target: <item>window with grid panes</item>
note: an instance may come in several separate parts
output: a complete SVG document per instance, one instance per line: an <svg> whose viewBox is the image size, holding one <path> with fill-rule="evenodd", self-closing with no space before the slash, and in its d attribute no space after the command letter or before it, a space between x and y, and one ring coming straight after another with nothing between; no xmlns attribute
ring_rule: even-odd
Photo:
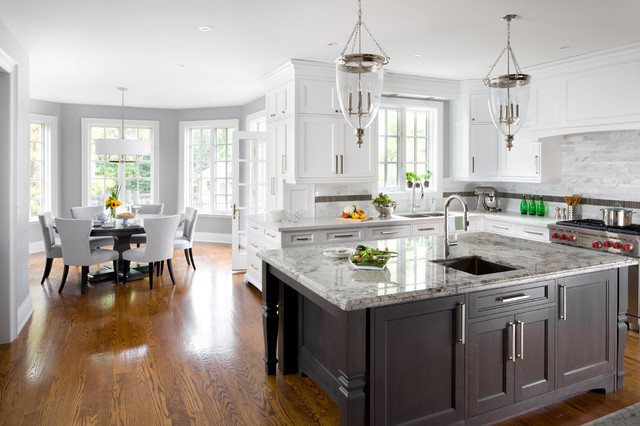
<svg viewBox="0 0 640 426"><path fill-rule="evenodd" d="M118 198L125 206L154 203L155 199L154 195L155 179L153 175L153 155L138 156L125 156L126 162L110 162L116 158L95 154L95 141L99 139L120 139L120 122L116 120L109 120L87 119L95 121L88 123L90 150L89 163L90 161L88 205L103 205L106 199L120 186L120 191ZM150 142L152 153L155 149L155 127L150 121L148 125L142 123L132 126L125 126L125 139L130 139L133 144L138 140Z"/></svg>
<svg viewBox="0 0 640 426"><path fill-rule="evenodd" d="M429 129L432 112L425 110L400 107L380 107L378 114L378 189L388 191L403 190L406 186L406 172L412 172L421 175L432 169L430 162L430 133Z"/></svg>
<svg viewBox="0 0 640 426"><path fill-rule="evenodd" d="M211 121L209 125L186 126L186 155L188 159L187 174L187 186L186 205L196 208L203 213L230 212L232 203L233 151L233 134L236 128L217 126L215 121Z"/></svg>
<svg viewBox="0 0 640 426"><path fill-rule="evenodd" d="M30 200L29 217L30 221L38 221L37 214L47 211L57 214L55 210L57 191L56 165L55 156L57 129L57 118L53 116L30 114L30 144L29 148L30 164Z"/></svg>

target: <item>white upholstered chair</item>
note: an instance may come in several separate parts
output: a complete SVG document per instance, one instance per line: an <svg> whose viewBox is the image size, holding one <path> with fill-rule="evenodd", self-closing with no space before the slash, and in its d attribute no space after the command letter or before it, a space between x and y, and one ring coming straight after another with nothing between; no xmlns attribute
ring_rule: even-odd
<svg viewBox="0 0 640 426"><path fill-rule="evenodd" d="M52 216L50 212L45 212L38 215L38 217L43 235L44 249L45 247L46 262L45 269L40 283L43 284L45 280L49 276L52 266L54 258L62 258L62 247L60 243L56 242Z"/></svg>
<svg viewBox="0 0 640 426"><path fill-rule="evenodd" d="M126 283L127 275L131 261L138 262L149 262L149 281L150 289L153 289L153 277L154 263L158 268L161 262L166 259L172 282L175 286L175 282L171 261L173 254L173 242L180 218L177 215L151 218L144 218L144 227L147 237L147 242L145 246L124 251L122 255L124 262L124 282Z"/></svg>
<svg viewBox="0 0 640 426"><path fill-rule="evenodd" d="M92 223L92 219L70 219L56 218L56 226L60 237L64 267L63 277L58 292L61 293L64 287L68 274L69 266L81 266L82 270L81 293L84 294L87 282L89 266L112 261L114 269L116 273L116 282L118 282L118 262L119 254L116 250L102 249L91 249L89 243L89 235L91 231Z"/></svg>
<svg viewBox="0 0 640 426"><path fill-rule="evenodd" d="M160 215L163 213L164 206L163 202L159 204L142 204L139 206L143 209L140 212L141 215L149 215L153 214ZM132 235L130 242L138 247L142 244L146 244L146 234L136 234Z"/></svg>
<svg viewBox="0 0 640 426"><path fill-rule="evenodd" d="M185 255L187 262L187 264L193 266L194 270L196 267L193 258L192 249L196 223L198 214L198 210L190 207L186 207L185 210L184 216L183 235L175 238L174 241L174 250L184 250Z"/></svg>
<svg viewBox="0 0 640 426"><path fill-rule="evenodd" d="M79 206L77 207L71 207L70 211L72 218L77 219L89 219L93 220L97 215L104 212L104 208L101 206ZM107 236L90 236L89 240L91 248L97 248L110 246L114 246L114 238Z"/></svg>

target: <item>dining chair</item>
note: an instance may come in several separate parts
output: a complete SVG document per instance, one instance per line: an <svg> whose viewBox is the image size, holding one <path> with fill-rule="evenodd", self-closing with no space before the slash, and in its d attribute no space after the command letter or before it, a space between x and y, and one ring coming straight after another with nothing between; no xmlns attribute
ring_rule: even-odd
<svg viewBox="0 0 640 426"><path fill-rule="evenodd" d="M77 207L71 207L70 211L72 218L77 219L89 219L93 220L97 215L104 212L104 208L101 206L79 206ZM97 248L109 246L114 246L114 240L112 237L104 236L90 236L89 240L91 248Z"/></svg>
<svg viewBox="0 0 640 426"><path fill-rule="evenodd" d="M142 209L140 213L143 215L150 214L154 214L161 215L163 212L164 206L163 202L158 204L141 204L140 206ZM137 245L137 247L141 247L139 246L146 243L146 234L142 233L143 234L138 234L132 235L130 242Z"/></svg>
<svg viewBox="0 0 640 426"><path fill-rule="evenodd" d="M81 277L81 294L84 294L88 278L89 266L112 261L114 269L116 273L116 283L118 283L118 262L119 254L116 250L104 249L93 249L90 247L89 238L92 226L92 220L88 219L70 219L56 218L56 225L60 238L62 249L62 254L64 265L63 277L58 292L61 293L65 285L69 269L69 266L82 266Z"/></svg>
<svg viewBox="0 0 640 426"><path fill-rule="evenodd" d="M173 255L173 242L180 218L176 215L162 217L148 218L144 219L144 227L147 237L147 242L145 246L137 248L126 250L121 254L124 261L124 281L125 285L131 261L142 263L146 262L149 263L149 281L150 289L153 289L153 280L154 264L158 269L161 262L166 260L173 285L175 285L175 280L173 272L171 260Z"/></svg>
<svg viewBox="0 0 640 426"><path fill-rule="evenodd" d="M196 223L198 214L198 210L190 207L186 207L184 215L183 236L175 237L174 242L174 250L184 250L186 261L187 259L187 264L193 266L195 271L196 267L193 258L192 249Z"/></svg>
<svg viewBox="0 0 640 426"><path fill-rule="evenodd" d="M56 242L55 235L55 231L53 227L53 221L51 212L45 212L38 214L38 218L43 235L44 249L45 247L46 262L44 272L41 281L41 286L50 274L54 258L62 258L62 247L60 243Z"/></svg>

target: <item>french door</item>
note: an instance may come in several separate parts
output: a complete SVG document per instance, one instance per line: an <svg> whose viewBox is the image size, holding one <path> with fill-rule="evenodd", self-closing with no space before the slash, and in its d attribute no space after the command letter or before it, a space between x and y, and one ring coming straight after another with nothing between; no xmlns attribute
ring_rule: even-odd
<svg viewBox="0 0 640 426"><path fill-rule="evenodd" d="M265 212L267 197L267 151L266 132L235 131L233 142L233 165L232 244L232 267L233 271L246 270L247 246L247 229L246 220L247 216Z"/></svg>

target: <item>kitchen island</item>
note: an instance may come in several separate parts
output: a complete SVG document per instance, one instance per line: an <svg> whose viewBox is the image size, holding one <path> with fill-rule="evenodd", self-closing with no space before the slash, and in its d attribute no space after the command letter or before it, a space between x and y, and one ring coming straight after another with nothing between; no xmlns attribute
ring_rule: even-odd
<svg viewBox="0 0 640 426"><path fill-rule="evenodd" d="M437 424L463 423L482 424L494 422L595 388L610 392L621 386L624 374L622 363L626 338L625 317L629 268L637 267L637 259L505 237L487 233L461 234L458 245L450 247L450 258L478 257L513 270L476 276L432 261L443 259L443 238L435 237L373 241L364 244L400 253L382 271L354 270L346 258L332 258L322 255L327 244L262 251L265 354L266 372L275 375L277 366L284 374L298 373L310 376L339 406L342 425L406 423Z"/></svg>

